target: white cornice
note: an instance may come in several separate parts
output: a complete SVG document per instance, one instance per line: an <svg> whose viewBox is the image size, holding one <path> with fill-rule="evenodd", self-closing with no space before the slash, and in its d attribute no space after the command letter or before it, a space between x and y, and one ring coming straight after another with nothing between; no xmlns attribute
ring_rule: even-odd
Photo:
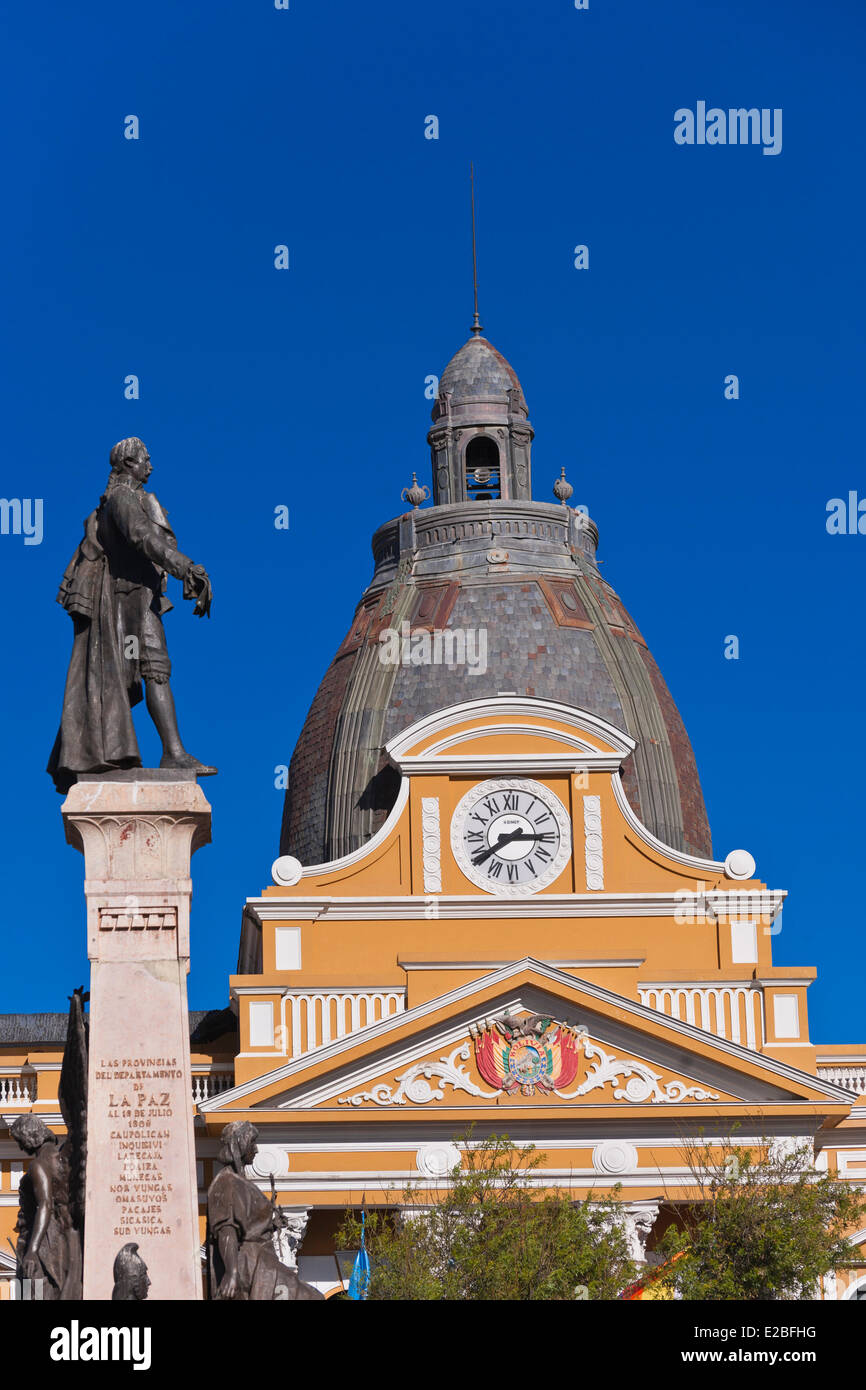
<svg viewBox="0 0 866 1390"><path fill-rule="evenodd" d="M3 1113L2 1120L8 1129L15 1121L23 1115L31 1115L41 1120L49 1126L56 1125L66 1125L60 1112L41 1111L37 1108L39 1101L29 1104L14 1112Z"/></svg>
<svg viewBox="0 0 866 1390"><path fill-rule="evenodd" d="M679 916L694 905L694 917L705 915L706 894L677 890L663 893L615 893L559 894L542 892L526 898L514 900L487 893L466 895L435 895L435 917L448 919L523 918L663 917ZM315 921L321 919L353 921L431 920L431 896L407 895L403 896L281 897L273 895L245 900L265 922ZM763 916L776 915L786 895L783 891L733 892L722 895L733 912Z"/></svg>
<svg viewBox="0 0 866 1390"><path fill-rule="evenodd" d="M757 990L770 986L782 985L786 987L799 986L807 987L815 982L813 978L807 978L779 976L765 979L753 977L734 979L720 978L716 977L690 980L674 980L662 978L639 979L638 988L645 990L653 989L666 991L682 989L707 989L746 988Z"/></svg>
<svg viewBox="0 0 866 1390"><path fill-rule="evenodd" d="M584 771L612 771L620 769L622 758L606 754L599 754L595 756L568 754L455 754L444 756L428 752L422 755L402 757L398 767L405 776L424 774L475 775L487 777L516 774L574 773ZM521 731L524 737L532 731L528 727Z"/></svg>
<svg viewBox="0 0 866 1390"><path fill-rule="evenodd" d="M656 990L673 991L685 989L696 989L719 990L727 988L744 988L757 991L760 987L759 982L751 977L747 978L727 979L718 977L689 980L673 980L654 977L646 980L642 978L638 980L638 989L643 990Z"/></svg>
<svg viewBox="0 0 866 1390"><path fill-rule="evenodd" d="M800 987L808 987L816 982L814 977L794 977L777 976L765 978L756 977L754 983L764 988L771 986Z"/></svg>
<svg viewBox="0 0 866 1390"><path fill-rule="evenodd" d="M755 890L733 888L722 890L716 889L705 892L704 898L708 911L717 919L727 921L735 916L744 920L750 917L766 915L767 905L771 903L774 917L781 911L787 896L787 890Z"/></svg>
<svg viewBox="0 0 866 1390"><path fill-rule="evenodd" d="M759 1064L765 1071L801 1086L805 1085L837 1104L851 1103L850 1093L843 1088L778 1060L659 1012L585 979L579 981L562 971L526 956L504 968L460 986L414 1008L392 1016L277 1067L263 1076L259 1076L199 1103L199 1113L218 1111L268 1085L285 1081L290 1084L299 1073L324 1061L335 1061L361 1043L385 1039L407 1025L420 1025L433 1013L471 998L480 990L502 986L505 991L513 981L530 970L552 986L569 989L580 988L585 995L601 1006L613 1007L622 1015L629 1015L638 1023L662 1026L683 1038L710 1046L717 1052L752 1066Z"/></svg>
<svg viewBox="0 0 866 1390"><path fill-rule="evenodd" d="M230 990L231 997L263 995L276 995L285 996L314 994L319 995L362 994L387 994L396 995L405 994L405 986L401 984L353 984L343 985L339 984L298 986L299 985L286 986L278 984L252 986L244 985L232 986Z"/></svg>
<svg viewBox="0 0 866 1390"><path fill-rule="evenodd" d="M495 970L507 967L511 962L507 961L454 960L434 961L405 961L398 957L397 963L404 971L463 971L476 969ZM633 959L591 959L569 960L547 960L542 963L558 969L637 968L644 963L645 958Z"/></svg>
<svg viewBox="0 0 866 1390"><path fill-rule="evenodd" d="M442 709L413 723L386 744L385 750L394 765L399 767L403 758L411 748L423 739L451 728L458 723L485 716L510 716L522 721L541 717L557 719L571 729L595 733L624 757L635 749L636 743L626 733L586 710L557 702L529 697L499 696L465 702ZM545 729L529 724L525 731L536 736L554 735L565 741L561 731ZM474 731L466 731L468 735L474 736Z"/></svg>
<svg viewBox="0 0 866 1390"><path fill-rule="evenodd" d="M617 757L598 748L586 738L550 724L530 724L524 719L512 724L505 724L500 720L490 724L478 724L472 728L461 727L438 739L423 752L423 758L431 758L471 739L512 737L523 738L546 738L582 753L581 762L595 763L595 759L605 759L619 767L623 761L623 753L617 743ZM401 756L400 768L411 762L411 756Z"/></svg>
<svg viewBox="0 0 866 1390"><path fill-rule="evenodd" d="M496 722L475 726L468 730L463 726L437 740L427 748L424 756L440 754L470 738L474 741L478 739L507 736L526 736L546 738L586 754L585 760L593 761L597 758L610 758L610 754L599 749L585 737L553 725L531 724L524 719L513 723ZM623 760L621 756L616 759L617 765ZM401 758L401 765L405 762L406 758Z"/></svg>

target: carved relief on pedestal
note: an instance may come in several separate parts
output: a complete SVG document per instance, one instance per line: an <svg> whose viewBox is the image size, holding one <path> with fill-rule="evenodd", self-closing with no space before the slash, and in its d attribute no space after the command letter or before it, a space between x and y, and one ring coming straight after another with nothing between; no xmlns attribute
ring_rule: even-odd
<svg viewBox="0 0 866 1390"><path fill-rule="evenodd" d="M156 905L148 905L135 895L128 895L121 904L98 907L99 931L130 931L176 930L178 923L178 915L176 906Z"/></svg>
<svg viewBox="0 0 866 1390"><path fill-rule="evenodd" d="M62 808L68 841L84 853L87 881L119 881L180 878L188 881L191 854L210 840L210 813L208 803L195 782L166 783L162 782L118 783L92 781L77 783L70 791Z"/></svg>

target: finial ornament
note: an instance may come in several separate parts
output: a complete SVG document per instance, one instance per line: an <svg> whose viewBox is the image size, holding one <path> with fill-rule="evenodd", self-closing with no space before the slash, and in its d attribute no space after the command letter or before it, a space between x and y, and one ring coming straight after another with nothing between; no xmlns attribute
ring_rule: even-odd
<svg viewBox="0 0 866 1390"><path fill-rule="evenodd" d="M417 474L413 470L411 486L402 490L401 495L401 500L407 501L412 504L414 509L418 509L421 503L429 498L430 494L430 489L425 485L419 485L417 481Z"/></svg>
<svg viewBox="0 0 866 1390"><path fill-rule="evenodd" d="M556 480L553 486L553 492L556 497L563 505L567 505L568 499L573 495L573 488L567 481L565 477L565 469L563 465L561 469L561 474L560 478Z"/></svg>
<svg viewBox="0 0 866 1390"><path fill-rule="evenodd" d="M474 188L474 165L470 162L471 205L472 223L473 284L474 292L474 315L471 332L478 337L484 332L480 320L478 310L478 292L477 269L476 240L475 201Z"/></svg>

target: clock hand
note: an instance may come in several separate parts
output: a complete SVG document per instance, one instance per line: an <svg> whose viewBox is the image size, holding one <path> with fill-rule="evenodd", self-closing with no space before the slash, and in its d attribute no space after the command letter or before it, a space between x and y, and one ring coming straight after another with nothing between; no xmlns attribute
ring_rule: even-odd
<svg viewBox="0 0 866 1390"><path fill-rule="evenodd" d="M505 845L520 840L540 840L544 838L543 834L534 833L528 834L519 830L506 834L500 835L495 845L483 851L472 859L473 865L479 865Z"/></svg>
<svg viewBox="0 0 866 1390"><path fill-rule="evenodd" d="M481 865L488 858L495 853L504 845L511 842L519 832L513 832L508 834L501 834L498 838L496 843L472 858L472 863L476 865Z"/></svg>

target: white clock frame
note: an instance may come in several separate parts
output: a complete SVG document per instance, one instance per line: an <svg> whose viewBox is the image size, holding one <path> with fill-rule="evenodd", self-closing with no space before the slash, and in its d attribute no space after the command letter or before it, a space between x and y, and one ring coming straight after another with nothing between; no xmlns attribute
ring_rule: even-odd
<svg viewBox="0 0 866 1390"><path fill-rule="evenodd" d="M557 794L544 784L530 778L491 778L473 785L458 802L451 819L450 831L452 852L457 865L468 880L493 896L514 897L529 897L547 887L557 879L572 859L571 821L568 812ZM560 843L556 853L548 864L530 884L502 884L495 880L491 881L485 872L473 864L466 848L463 837L469 815L478 801L496 793L511 790L520 791L534 796L545 805L557 822L560 834Z"/></svg>

